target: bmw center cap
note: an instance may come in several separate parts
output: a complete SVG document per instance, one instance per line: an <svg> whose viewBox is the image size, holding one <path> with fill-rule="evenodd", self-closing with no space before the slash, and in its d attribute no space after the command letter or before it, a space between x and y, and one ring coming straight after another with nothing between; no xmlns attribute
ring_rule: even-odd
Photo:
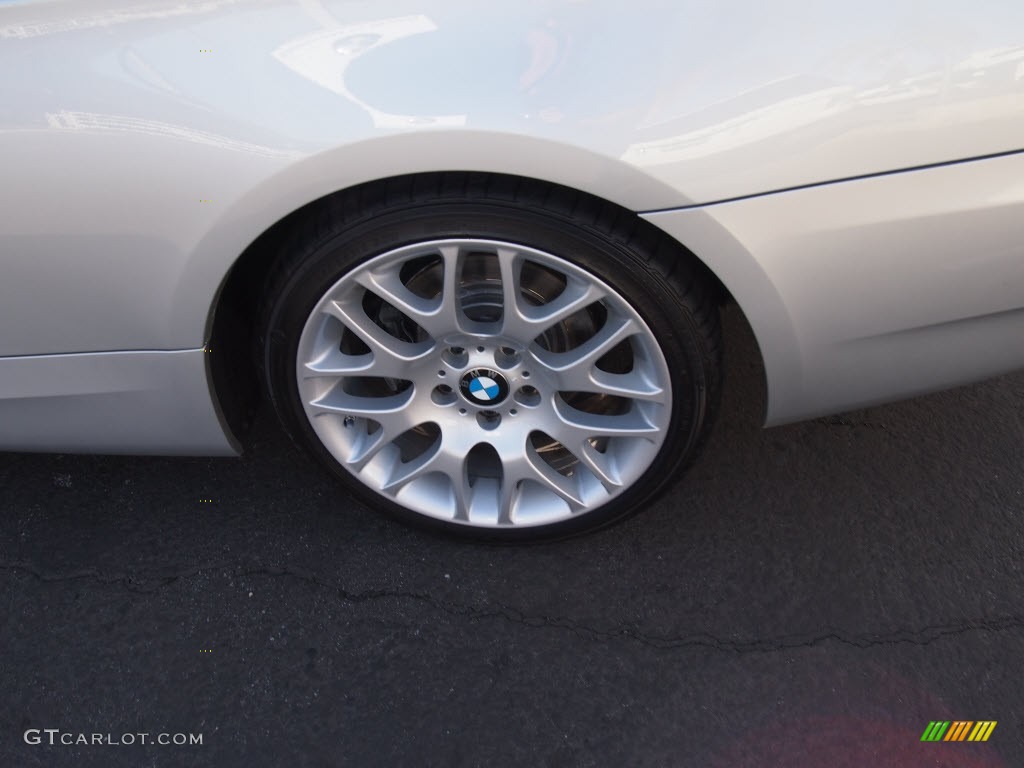
<svg viewBox="0 0 1024 768"><path fill-rule="evenodd" d="M465 398L475 404L483 406L491 406L499 404L508 396L509 388L507 381L500 373L487 369L476 369L466 373L460 383L460 389Z"/></svg>

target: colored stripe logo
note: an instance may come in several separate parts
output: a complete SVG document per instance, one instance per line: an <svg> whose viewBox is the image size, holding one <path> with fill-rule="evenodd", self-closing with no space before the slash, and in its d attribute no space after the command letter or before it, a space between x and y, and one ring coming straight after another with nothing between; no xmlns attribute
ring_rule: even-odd
<svg viewBox="0 0 1024 768"><path fill-rule="evenodd" d="M954 741L961 742L966 741L979 742L988 741L998 721L930 721L921 737L921 742Z"/></svg>

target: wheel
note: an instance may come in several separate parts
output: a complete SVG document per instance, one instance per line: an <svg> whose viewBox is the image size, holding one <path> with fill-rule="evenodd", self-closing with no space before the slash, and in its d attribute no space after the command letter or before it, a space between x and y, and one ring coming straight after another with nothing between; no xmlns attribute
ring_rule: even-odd
<svg viewBox="0 0 1024 768"><path fill-rule="evenodd" d="M300 224L280 257L265 299L264 365L271 398L287 431L337 475L355 497L408 521L489 539L559 537L607 524L637 509L678 476L706 435L718 398L720 371L717 305L693 258L629 212L564 189L452 174L428 184L415 178L369 193L345 195Z"/></svg>

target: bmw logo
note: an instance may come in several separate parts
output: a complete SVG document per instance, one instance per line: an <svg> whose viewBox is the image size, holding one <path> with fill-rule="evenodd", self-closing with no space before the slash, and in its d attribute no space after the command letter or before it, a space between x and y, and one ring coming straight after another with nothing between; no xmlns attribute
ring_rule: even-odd
<svg viewBox="0 0 1024 768"><path fill-rule="evenodd" d="M508 383L502 375L495 371L487 369L476 369L465 374L461 380L460 387L462 394L471 402L478 405L487 406L495 405L503 401L509 393Z"/></svg>

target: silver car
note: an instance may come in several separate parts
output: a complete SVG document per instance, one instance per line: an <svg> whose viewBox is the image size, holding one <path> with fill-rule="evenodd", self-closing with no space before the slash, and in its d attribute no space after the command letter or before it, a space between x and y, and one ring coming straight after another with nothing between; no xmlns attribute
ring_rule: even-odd
<svg viewBox="0 0 1024 768"><path fill-rule="evenodd" d="M256 398L268 397L288 433L354 496L401 519L495 540L560 536L610 523L643 506L693 462L715 419L721 379L720 305L734 301L756 335L768 382L767 426L928 392L1024 367L1024 4L997 0L921 4L900 0L837 4L637 0L534 0L516 3L308 0L13 0L0 6L0 449L30 451L231 455L241 451L239 437Z"/></svg>

